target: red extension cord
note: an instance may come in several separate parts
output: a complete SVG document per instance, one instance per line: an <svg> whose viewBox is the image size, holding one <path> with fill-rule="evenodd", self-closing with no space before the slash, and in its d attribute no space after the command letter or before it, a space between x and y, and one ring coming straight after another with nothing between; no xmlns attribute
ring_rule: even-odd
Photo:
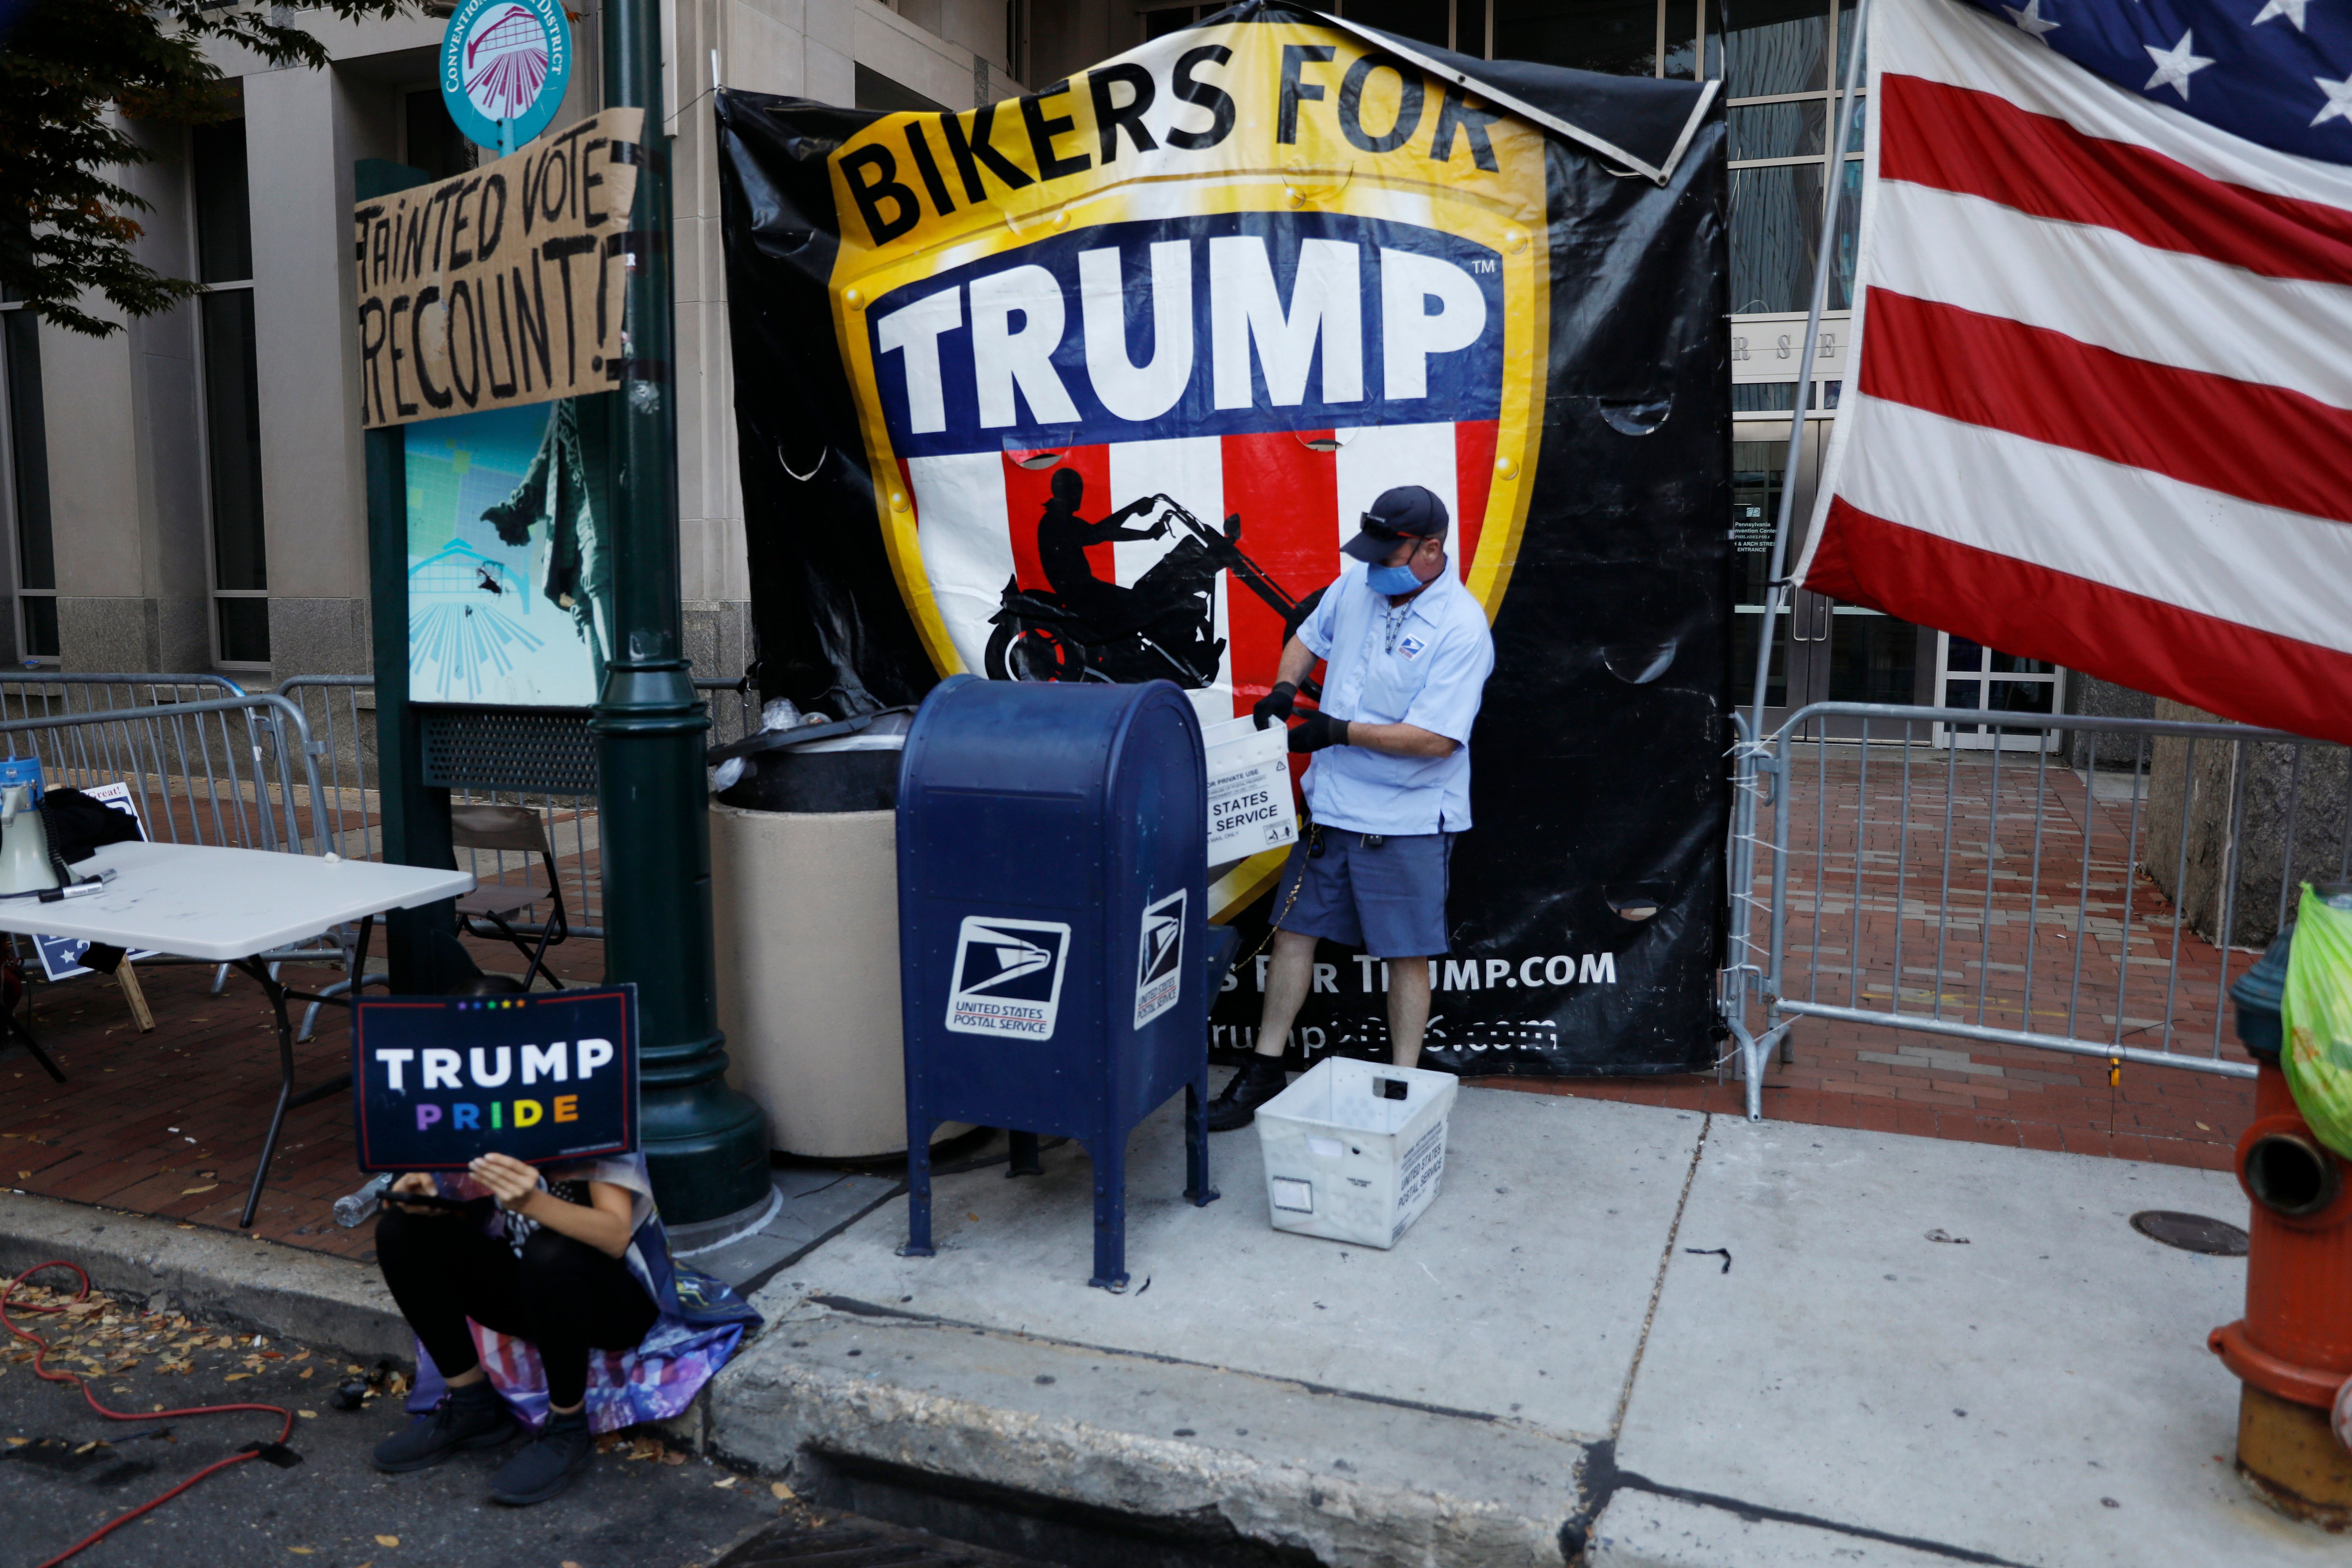
<svg viewBox="0 0 2352 1568"><path fill-rule="evenodd" d="M51 1347L46 1340L16 1323L7 1312L16 1290L29 1276L49 1268L69 1269L80 1279L80 1289L71 1300L77 1303L89 1296L90 1287L87 1273L78 1265L58 1259L28 1268L0 1289L0 1322L14 1338L28 1341L37 1347L32 1365L36 1375L49 1382L76 1384L93 1410L111 1421L144 1421L245 1411L262 1411L279 1415L283 1425L276 1445L282 1447L291 1433L295 1415L287 1408L263 1404L234 1404L141 1413L118 1413L98 1403L81 1374L48 1371L44 1361ZM259 1448L235 1454L212 1464L152 1500L117 1517L61 1552L47 1560L37 1568L54 1568L89 1548L120 1527L149 1512L216 1472L260 1456ZM24 1305L20 1310L58 1314L67 1308Z"/></svg>

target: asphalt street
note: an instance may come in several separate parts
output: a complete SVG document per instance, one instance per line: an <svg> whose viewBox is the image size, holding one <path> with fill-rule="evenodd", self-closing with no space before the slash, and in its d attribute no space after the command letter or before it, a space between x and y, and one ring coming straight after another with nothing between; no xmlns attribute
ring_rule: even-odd
<svg viewBox="0 0 2352 1568"><path fill-rule="evenodd" d="M511 1510L487 1500L487 1480L511 1448L458 1455L435 1470L387 1478L368 1465L368 1449L404 1421L396 1396L377 1394L356 1411L336 1411L331 1397L351 1364L285 1342L258 1342L173 1319L100 1310L65 1319L18 1312L17 1322L61 1343L50 1365L104 1372L90 1383L96 1397L116 1410L142 1411L231 1402L279 1404L299 1412L288 1446L299 1463L249 1460L214 1476L75 1557L75 1568L212 1568L231 1563L308 1568L701 1568L760 1525L801 1513L763 1482L637 1441L617 1440L561 1499L531 1509ZM0 1356L0 1565L25 1568L43 1563L102 1524L256 1440L275 1439L281 1418L259 1412L117 1423L93 1414L75 1387L35 1378L26 1343L12 1340Z"/></svg>

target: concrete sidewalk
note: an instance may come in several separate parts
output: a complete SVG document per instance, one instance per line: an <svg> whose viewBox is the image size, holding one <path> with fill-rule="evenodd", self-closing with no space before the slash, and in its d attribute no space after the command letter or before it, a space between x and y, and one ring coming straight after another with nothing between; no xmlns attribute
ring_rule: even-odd
<svg viewBox="0 0 2352 1568"><path fill-rule="evenodd" d="M898 1258L905 1207L889 1203L788 1268L759 1298L772 1328L714 1384L708 1433L717 1452L869 1513L945 1484L1039 1518L1023 1544L1049 1557L1056 1529L1139 1528L1160 1542L1135 1561L1380 1564L1675 1564L2005 1563L2060 1566L2341 1562L2342 1542L2278 1519L2243 1492L2230 1466L2238 1387L2203 1347L2209 1329L2241 1315L2245 1264L2166 1249L2128 1227L2138 1209L2181 1209L2244 1223L2245 1203L2231 1177L2214 1172L1469 1089L1457 1100L1444 1191L1396 1250L1384 1253L1272 1232L1253 1134L1214 1140L1216 1205L1187 1205L1173 1116L1146 1124L1130 1153L1129 1292L1087 1289L1092 1172L1075 1144L1048 1152L1041 1179L976 1169L936 1181L937 1258Z"/></svg>

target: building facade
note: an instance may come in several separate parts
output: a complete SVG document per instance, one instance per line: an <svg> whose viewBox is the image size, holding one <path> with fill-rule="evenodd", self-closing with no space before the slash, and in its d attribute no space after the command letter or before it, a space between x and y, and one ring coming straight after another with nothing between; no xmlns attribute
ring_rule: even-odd
<svg viewBox="0 0 2352 1568"><path fill-rule="evenodd" d="M334 59L327 70L278 69L224 55L238 117L198 131L142 127L159 158L130 176L150 202L140 248L152 266L202 283L199 299L99 341L47 327L0 300L0 498L8 546L0 555L0 658L70 671L227 671L250 686L302 674L365 672L371 647L352 279L342 262L356 161L381 158L445 177L477 159L443 109L433 78L443 19L427 14L317 30ZM690 650L700 675L738 674L751 658L709 92L713 83L876 109L964 108L1046 82L1213 11L1215 5L1107 0L665 0L666 86L674 177L683 574ZM1741 608L1760 615L1765 547L1784 471L1805 309L1832 180L1846 182L1815 406L1832 407L1850 348L1847 311L1864 117L1855 104L1842 147L1830 147L1829 111L1852 0L1764 0L1728 10L1720 0L1339 0L1342 16L1475 57L1526 58L1619 74L1722 79L1729 103L1738 527L1748 566ZM1940 639L1904 623L1803 599L1782 616L1773 706L1828 697L1905 701L1936 694ZM577 0L575 68L557 126L592 111L601 99L596 0ZM2013 671L1997 706L2054 700L2054 671ZM1816 416L1799 447L1801 518L1826 425Z"/></svg>

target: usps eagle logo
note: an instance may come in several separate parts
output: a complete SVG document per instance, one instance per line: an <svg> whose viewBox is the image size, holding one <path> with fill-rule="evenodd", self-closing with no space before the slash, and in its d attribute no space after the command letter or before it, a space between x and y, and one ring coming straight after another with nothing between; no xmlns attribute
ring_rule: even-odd
<svg viewBox="0 0 2352 1568"><path fill-rule="evenodd" d="M1506 584L1537 427L1544 226L1541 137L1354 36L1316 26L1245 24L1177 33L1032 98L955 114L889 116L835 155L845 237L835 276L842 343L861 398L883 524L907 598L939 667L1001 679L1177 683L1210 722L1245 714L1269 686L1281 647L1345 564L1339 550L1376 496L1397 484L1426 485L1447 504L1454 566L1491 613Z"/></svg>

